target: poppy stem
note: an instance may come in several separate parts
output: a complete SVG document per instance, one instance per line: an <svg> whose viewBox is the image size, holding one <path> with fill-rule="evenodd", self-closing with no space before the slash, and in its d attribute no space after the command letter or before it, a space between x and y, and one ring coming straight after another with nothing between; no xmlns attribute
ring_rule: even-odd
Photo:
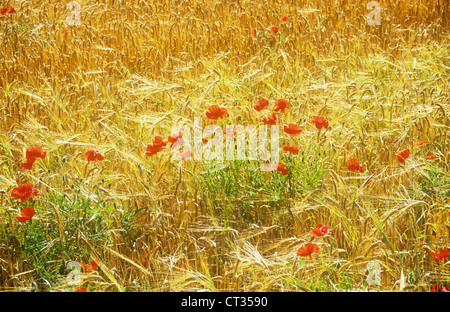
<svg viewBox="0 0 450 312"><path fill-rule="evenodd" d="M292 275L294 275L296 270L297 264L297 260L298 256L295 256L294 263L292 269Z"/></svg>
<svg viewBox="0 0 450 312"><path fill-rule="evenodd" d="M85 168L84 166L84 178L86 179L88 174L90 173L87 171L87 169L89 165L89 160L88 163L87 163Z"/></svg>
<svg viewBox="0 0 450 312"><path fill-rule="evenodd" d="M8 216L10 228L12 235L16 236L15 235L15 233L13 224L10 212L8 211L6 211Z"/></svg>

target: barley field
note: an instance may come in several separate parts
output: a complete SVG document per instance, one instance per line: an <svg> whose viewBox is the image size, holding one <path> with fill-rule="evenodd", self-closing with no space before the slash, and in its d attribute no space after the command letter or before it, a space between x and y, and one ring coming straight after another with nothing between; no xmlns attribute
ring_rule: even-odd
<svg viewBox="0 0 450 312"><path fill-rule="evenodd" d="M377 19L376 6L367 8L369 1L347 0L252 1L248 0L96 0L80 0L67 8L69 1L0 1L0 291L175 292L326 292L364 291L415 292L447 291L450 286L450 113L449 0L380 0ZM279 126L279 160L268 172L261 169L265 159L192 159L187 153L176 159L174 142L194 128L194 118L202 119L202 126ZM182 123L189 130L175 134L173 128ZM204 151L212 135L200 143Z"/></svg>

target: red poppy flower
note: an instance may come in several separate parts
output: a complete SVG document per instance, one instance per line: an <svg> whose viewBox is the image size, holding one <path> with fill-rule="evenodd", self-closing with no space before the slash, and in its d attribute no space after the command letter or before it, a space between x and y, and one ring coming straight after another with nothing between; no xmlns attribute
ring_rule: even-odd
<svg viewBox="0 0 450 312"><path fill-rule="evenodd" d="M279 121L279 119L275 112L273 112L272 115L268 116L265 116L263 119L264 124L269 125L274 125L278 123Z"/></svg>
<svg viewBox="0 0 450 312"><path fill-rule="evenodd" d="M269 101L267 99L263 98L259 100L253 105L253 107L254 109L260 112L261 111L268 108L269 106Z"/></svg>
<svg viewBox="0 0 450 312"><path fill-rule="evenodd" d="M202 140L203 144L207 144L209 140L210 139L204 138L202 138Z"/></svg>
<svg viewBox="0 0 450 312"><path fill-rule="evenodd" d="M285 125L284 128L285 133L286 133L292 136L292 137L296 137L300 135L302 131L301 127L297 125L293 124L288 124L290 125Z"/></svg>
<svg viewBox="0 0 450 312"><path fill-rule="evenodd" d="M27 149L26 153L26 157L27 159L34 158L39 158L43 159L45 158L47 153L42 151L42 147L38 146L31 146Z"/></svg>
<svg viewBox="0 0 450 312"><path fill-rule="evenodd" d="M227 109L224 107L220 107L217 105L211 105L206 113L207 118L211 119L212 120L217 120L220 118L225 118L228 114Z"/></svg>
<svg viewBox="0 0 450 312"><path fill-rule="evenodd" d="M38 191L35 187L34 189L32 183L27 183L25 184L20 185L17 187L13 188L12 193L11 191L11 196L20 199L21 201L25 201L32 197L36 197L38 195Z"/></svg>
<svg viewBox="0 0 450 312"><path fill-rule="evenodd" d="M20 168L24 170L32 170L32 169L34 162L35 161L30 162L28 161L25 163L20 163Z"/></svg>
<svg viewBox="0 0 450 312"><path fill-rule="evenodd" d="M228 127L224 129L223 133L226 135L230 136L234 136L237 132L237 129L235 125L233 128L228 128Z"/></svg>
<svg viewBox="0 0 450 312"><path fill-rule="evenodd" d="M420 146L425 144L427 142L425 141L420 141L418 142L417 142L413 145L417 146Z"/></svg>
<svg viewBox="0 0 450 312"><path fill-rule="evenodd" d="M287 152L290 152L296 155L299 153L299 146L295 145L286 145L286 144L282 146L282 149Z"/></svg>
<svg viewBox="0 0 450 312"><path fill-rule="evenodd" d="M285 164L281 163L280 162L277 166L277 169L276 170L282 173L283 176L287 175L289 173L289 169L287 169L285 168Z"/></svg>
<svg viewBox="0 0 450 312"><path fill-rule="evenodd" d="M321 116L313 116L313 121L312 119L311 123L314 123L317 129L328 128L328 120Z"/></svg>
<svg viewBox="0 0 450 312"><path fill-rule="evenodd" d="M425 157L426 160L430 160L435 158L437 157L433 154L429 155Z"/></svg>
<svg viewBox="0 0 450 312"><path fill-rule="evenodd" d="M407 149L403 151L397 155L396 156L399 162L405 162L405 161L411 154L410 150L408 149Z"/></svg>
<svg viewBox="0 0 450 312"><path fill-rule="evenodd" d="M358 171L362 173L365 171L364 168L365 167L361 164L355 159L353 158L348 160L348 170L354 171L356 172Z"/></svg>
<svg viewBox="0 0 450 312"><path fill-rule="evenodd" d="M173 134L168 137L168 142L172 143L171 144L171 148L177 148L179 146L184 144L184 140L181 135L182 134Z"/></svg>
<svg viewBox="0 0 450 312"><path fill-rule="evenodd" d="M81 264L85 270L85 273L92 271L93 271L98 268L99 264L98 266L99 261L98 260L95 260L91 261L90 265L82 263Z"/></svg>
<svg viewBox="0 0 450 312"><path fill-rule="evenodd" d="M313 243L306 243L306 244L300 247L297 251L297 256L306 257L308 256L312 261L312 254L315 253L319 253L319 246Z"/></svg>
<svg viewBox="0 0 450 312"><path fill-rule="evenodd" d="M346 36L349 37L350 37L350 33L346 33Z"/></svg>
<svg viewBox="0 0 450 312"><path fill-rule="evenodd" d="M290 106L288 101L284 99L277 99L279 100L275 101L275 111L281 111L279 112L284 113L286 109L290 109Z"/></svg>
<svg viewBox="0 0 450 312"><path fill-rule="evenodd" d="M20 164L20 168L26 170L31 170L36 158L39 158L44 159L46 156L46 152L43 152L41 147L37 146L32 146L28 148L26 152L26 156L27 162L23 163Z"/></svg>
<svg viewBox="0 0 450 312"><path fill-rule="evenodd" d="M275 34L278 33L278 25L274 25L270 27L270 31Z"/></svg>
<svg viewBox="0 0 450 312"><path fill-rule="evenodd" d="M13 8L9 8L11 9L7 12L10 14L14 13L15 11L15 9Z"/></svg>
<svg viewBox="0 0 450 312"><path fill-rule="evenodd" d="M252 29L251 32L252 35L256 35L257 31L256 27L255 29Z"/></svg>
<svg viewBox="0 0 450 312"><path fill-rule="evenodd" d="M160 136L155 136L154 142L148 144L147 148L146 149L146 155L151 156L155 155L157 152L161 152L166 145L167 145L167 141L163 141L162 137Z"/></svg>
<svg viewBox="0 0 450 312"><path fill-rule="evenodd" d="M87 292L87 289L85 287L81 287L83 288L76 289L76 292Z"/></svg>
<svg viewBox="0 0 450 312"><path fill-rule="evenodd" d="M448 258L449 254L449 250L445 249L443 250L442 250L438 253L430 253L435 259L439 261L444 259Z"/></svg>
<svg viewBox="0 0 450 312"><path fill-rule="evenodd" d="M319 237L325 235L330 235L332 234L332 230L331 228L326 226L323 224L317 224L316 227L311 230L310 234L315 237Z"/></svg>
<svg viewBox="0 0 450 312"><path fill-rule="evenodd" d="M0 14L4 15L6 13L8 9L6 7L4 8L0 11Z"/></svg>
<svg viewBox="0 0 450 312"><path fill-rule="evenodd" d="M91 149L86 152L84 156L87 157L88 163L88 164L92 161L96 162L103 161L104 159L104 157L99 152L97 147L93 146Z"/></svg>
<svg viewBox="0 0 450 312"><path fill-rule="evenodd" d="M30 161L34 162L36 158L40 158L43 159L45 158L47 153L42 151L42 147L38 146L30 146L26 151L26 158L30 163Z"/></svg>
<svg viewBox="0 0 450 312"><path fill-rule="evenodd" d="M288 17L287 16L283 16L281 19L282 22L286 22Z"/></svg>
<svg viewBox="0 0 450 312"><path fill-rule="evenodd" d="M437 283L435 283L432 288L431 291L432 292L449 292L449 289L445 286L444 285L442 289L440 289L440 285Z"/></svg>
<svg viewBox="0 0 450 312"><path fill-rule="evenodd" d="M20 214L16 216L16 218L19 222L23 223L27 221L27 220L31 220L34 215L35 215L35 211L34 207L27 207L23 208Z"/></svg>

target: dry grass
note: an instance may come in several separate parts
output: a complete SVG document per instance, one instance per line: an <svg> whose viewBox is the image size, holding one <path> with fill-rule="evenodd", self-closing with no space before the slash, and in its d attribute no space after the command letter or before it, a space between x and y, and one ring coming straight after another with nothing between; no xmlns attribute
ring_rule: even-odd
<svg viewBox="0 0 450 312"><path fill-rule="evenodd" d="M14 1L3 4L15 7L17 13L0 15L0 288L30 290L32 280L56 290L73 290L66 282L66 264L71 261L86 262L96 258L102 261L101 268L81 281L93 291L335 291L367 289L366 263L376 259L383 269L381 287L368 289L428 291L434 282L450 283L449 262L439 265L428 253L450 247L450 186L449 7L448 0L381 1L381 26L366 25L366 2L341 0L285 1L188 1L78 1L82 6L81 26L67 26L65 2ZM228 108L227 124L260 124L260 115L251 106L260 97L289 99L292 109L282 116L282 123L295 122L304 129L297 141L303 152L295 180L301 181L303 189L285 198L276 197L274 189L263 189L256 201L247 190L234 197L224 190L211 191L213 178L202 184L197 179L208 175L204 163L170 161L168 150L153 157L145 156L145 148L155 135L169 136L172 127L184 120L188 125L214 103ZM18 202L9 196L13 186L30 181L41 191L33 224L18 224L14 217L20 210ZM310 240L309 229L319 222L332 226L333 236L317 239L321 252L313 261L295 257L298 246ZM19 170L27 147L40 144L49 155L31 171ZM317 131L309 122L313 115L327 116L331 127L317 138ZM96 144L106 161L87 166L83 154ZM347 171L347 159L358 158L368 170L361 174ZM403 165L398 162L395 155L407 147L414 153ZM281 25L278 35L264 30L275 23ZM251 171L251 164L240 167L245 178ZM438 157L430 162L423 158L432 152ZM89 218L76 213L93 209ZM413 147L419 139L428 142L422 147ZM251 178L244 179L239 188L251 184ZM316 173L319 178L314 183L306 179ZM282 15L288 15L287 23L279 23ZM256 36L249 34L253 28L259 29Z"/></svg>

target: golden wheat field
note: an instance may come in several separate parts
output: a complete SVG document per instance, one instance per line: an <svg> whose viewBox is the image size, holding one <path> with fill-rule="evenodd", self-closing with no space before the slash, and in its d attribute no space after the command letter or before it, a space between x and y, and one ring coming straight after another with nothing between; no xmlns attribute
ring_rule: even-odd
<svg viewBox="0 0 450 312"><path fill-rule="evenodd" d="M0 291L129 292L418 292L447 291L450 286L450 159L449 33L450 5L449 0L380 0L368 8L369 1L345 0L252 1L248 0L119 0L36 1L0 0ZM264 159L197 159L174 143L197 144L202 152L223 140L223 150L236 148L225 144L243 131L200 133L199 146L195 141L194 118L201 118L203 129L222 129L235 125L277 128L280 140L273 144L280 158L274 165ZM183 132L173 133L176 125L184 125ZM250 135L242 141L250 146Z"/></svg>

